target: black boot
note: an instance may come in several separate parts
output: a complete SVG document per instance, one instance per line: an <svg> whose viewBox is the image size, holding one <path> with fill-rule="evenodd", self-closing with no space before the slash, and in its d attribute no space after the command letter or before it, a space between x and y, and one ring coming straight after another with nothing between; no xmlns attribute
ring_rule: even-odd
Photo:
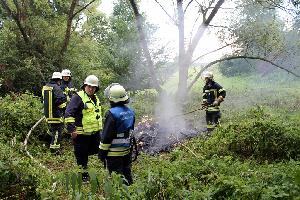
<svg viewBox="0 0 300 200"><path fill-rule="evenodd" d="M88 172L83 172L82 175L82 182L85 183L89 183L90 178Z"/></svg>

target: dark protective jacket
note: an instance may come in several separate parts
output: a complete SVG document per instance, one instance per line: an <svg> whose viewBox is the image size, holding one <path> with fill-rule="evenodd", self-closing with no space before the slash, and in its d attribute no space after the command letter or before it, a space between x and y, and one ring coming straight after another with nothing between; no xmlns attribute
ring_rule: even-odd
<svg viewBox="0 0 300 200"><path fill-rule="evenodd" d="M130 131L134 129L135 118L135 114L133 110L123 104L116 104L105 114L105 120L99 148L108 152L107 156L122 156L127 155L130 151L131 144L130 143Z"/></svg>
<svg viewBox="0 0 300 200"><path fill-rule="evenodd" d="M44 114L48 123L59 123L63 122L62 115L62 110L66 105L66 97L63 93L61 89L54 80L50 80L50 82L46 84L43 88L42 94L43 96Z"/></svg>
<svg viewBox="0 0 300 200"><path fill-rule="evenodd" d="M88 96L83 90L73 95L73 96L65 112L65 121L67 124L67 129L70 134L76 130L77 134L90 135L100 131L102 128L102 124L101 109L100 102L96 95L91 96L93 97Z"/></svg>
<svg viewBox="0 0 300 200"><path fill-rule="evenodd" d="M207 111L219 111L219 106L212 106L213 102L219 98L221 95L224 99L226 96L226 92L224 88L216 82L212 80L210 81L208 81L203 88L203 103L207 103L208 106Z"/></svg>
<svg viewBox="0 0 300 200"><path fill-rule="evenodd" d="M74 87L71 79L68 81L64 81L63 79L60 86L65 95L67 95L68 101L69 102L73 94L74 95L76 93L77 89L75 88Z"/></svg>

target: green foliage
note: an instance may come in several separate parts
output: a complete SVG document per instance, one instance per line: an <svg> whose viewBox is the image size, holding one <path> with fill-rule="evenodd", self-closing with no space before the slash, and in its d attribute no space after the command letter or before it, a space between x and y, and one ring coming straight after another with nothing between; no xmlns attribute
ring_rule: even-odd
<svg viewBox="0 0 300 200"><path fill-rule="evenodd" d="M254 62L243 60L245 59L233 59L235 60L231 60L225 61L220 63L218 67L222 75L223 75L227 77L232 77L241 75L245 75L249 74L254 71L254 67L252 67L256 65L251 64Z"/></svg>
<svg viewBox="0 0 300 200"><path fill-rule="evenodd" d="M25 137L28 132L32 127L43 115L42 108L42 104L39 97L36 97L29 93L21 94L12 93L0 99L0 117L1 119L0 124L1 140L8 141L16 137L17 141L24 141ZM40 126L34 131L41 134L46 133L46 128L45 124Z"/></svg>
<svg viewBox="0 0 300 200"><path fill-rule="evenodd" d="M104 190L105 198L111 200L112 200L131 199L131 195L130 197L127 186L123 183L123 180L121 176L113 172L110 177L108 176L103 180L104 182Z"/></svg>
<svg viewBox="0 0 300 200"><path fill-rule="evenodd" d="M274 5L268 1L260 3L258 3L254 0L243 0L238 2L239 8L235 10L235 11L239 17L231 19L231 28L228 34L224 33L221 37L225 39L228 37L236 40L238 44L239 49L237 51L247 55L257 55L271 57L283 49L284 37L283 29L284 23L278 16L275 9L269 9L274 7Z"/></svg>
<svg viewBox="0 0 300 200"><path fill-rule="evenodd" d="M32 170L30 170L31 164L27 158L23 158L19 155L15 149L7 145L0 143L0 148L1 152L0 157L0 185L1 183L0 192L0 199L39 199L39 195L36 191L38 184L37 174Z"/></svg>
<svg viewBox="0 0 300 200"><path fill-rule="evenodd" d="M136 114L136 118L139 119L143 116L148 115L153 116L154 114L154 112L153 107L155 106L155 102L157 98L157 92L154 90L141 90L143 91L137 90L139 91L131 92L130 95L130 101L129 106L133 108Z"/></svg>
<svg viewBox="0 0 300 200"><path fill-rule="evenodd" d="M282 121L275 117L267 113L260 107L256 109L249 110L247 114L243 116L244 120L237 122L232 122L226 126L220 127L210 141L207 141L207 147L209 146L220 145L210 153L216 153L220 155L236 155L242 158L252 158L260 160L268 160L273 161L285 159L298 159L300 155L300 151L298 147L300 144L299 128L292 122L286 121Z"/></svg>

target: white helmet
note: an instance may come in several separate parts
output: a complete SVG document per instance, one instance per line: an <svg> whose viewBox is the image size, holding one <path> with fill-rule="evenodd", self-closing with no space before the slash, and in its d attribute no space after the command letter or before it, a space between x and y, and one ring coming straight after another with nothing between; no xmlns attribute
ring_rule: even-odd
<svg viewBox="0 0 300 200"><path fill-rule="evenodd" d="M62 79L62 74L59 72L53 72L51 79Z"/></svg>
<svg viewBox="0 0 300 200"><path fill-rule="evenodd" d="M99 88L99 79L94 75L90 75L88 76L87 76L84 82L84 85L94 86L98 88Z"/></svg>
<svg viewBox="0 0 300 200"><path fill-rule="evenodd" d="M71 77L71 71L69 69L66 69L62 70L61 74L62 72L62 76L66 76Z"/></svg>
<svg viewBox="0 0 300 200"><path fill-rule="evenodd" d="M204 71L202 74L202 79L209 78L209 79L213 79L213 73L209 71Z"/></svg>
<svg viewBox="0 0 300 200"><path fill-rule="evenodd" d="M126 91L123 86L122 86L118 84L111 86L109 90L109 101L111 101L115 103L121 102L123 101L127 101L129 98Z"/></svg>
<svg viewBox="0 0 300 200"><path fill-rule="evenodd" d="M108 85L104 91L104 95L106 98L110 98L109 97L110 88L115 85L121 85L118 83L111 83L109 86Z"/></svg>

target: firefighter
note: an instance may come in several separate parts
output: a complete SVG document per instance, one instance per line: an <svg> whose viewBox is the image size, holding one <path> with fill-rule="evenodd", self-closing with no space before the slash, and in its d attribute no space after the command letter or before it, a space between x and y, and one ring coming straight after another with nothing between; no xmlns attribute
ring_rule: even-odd
<svg viewBox="0 0 300 200"><path fill-rule="evenodd" d="M131 132L134 128L135 118L135 114L133 110L126 106L127 103L129 103L129 98L123 86L115 84L110 86L108 93L108 99L110 103L111 107L105 115L104 125L99 148L99 153L98 157L104 164L107 168L110 173L114 172L122 175L124 183L127 185L129 185L133 183L131 172L131 153L132 149L131 138Z"/></svg>
<svg viewBox="0 0 300 200"><path fill-rule="evenodd" d="M82 174L82 178L83 182L89 182L88 165L88 156L98 154L99 149L100 137L100 132L102 129L102 122L100 101L99 100L95 93L99 90L99 82L98 78L94 75L90 75L85 78L82 90L73 95L70 102L67 107L65 114L65 122L67 125L67 129L68 133L70 133L73 140L74 150L74 154L78 165L80 169L80 174Z"/></svg>
<svg viewBox="0 0 300 200"><path fill-rule="evenodd" d="M210 132L218 125L219 125L219 121L221 117L221 113L219 107L221 102L223 102L226 95L226 92L224 88L216 82L214 81L213 77L213 73L209 71L206 71L202 73L202 78L205 82L205 86L203 88L203 100L202 105L205 109L206 111L206 115L207 131Z"/></svg>
<svg viewBox="0 0 300 200"><path fill-rule="evenodd" d="M62 75L62 81L61 86L60 86L64 93L67 97L67 102L69 102L73 94L76 93L77 89L75 88L74 87L72 81L71 71L69 69L65 69L61 71Z"/></svg>
<svg viewBox="0 0 300 200"><path fill-rule="evenodd" d="M60 152L60 144L61 136L63 125L63 117L62 110L65 109L66 105L66 97L63 93L60 87L62 76L60 72L54 72L49 82L44 86L43 87L42 93L43 97L44 113L47 122L49 126L50 136L51 134L50 150L52 153L59 154Z"/></svg>

